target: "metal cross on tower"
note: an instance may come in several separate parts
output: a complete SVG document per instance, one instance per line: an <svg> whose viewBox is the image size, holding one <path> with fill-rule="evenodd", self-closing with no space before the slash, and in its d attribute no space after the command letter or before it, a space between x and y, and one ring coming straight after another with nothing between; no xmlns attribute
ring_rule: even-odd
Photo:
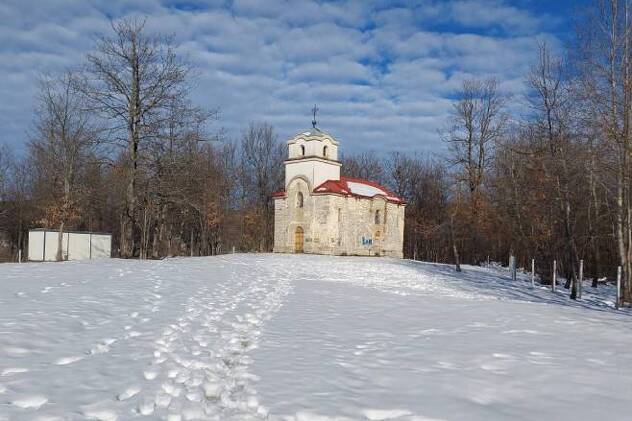
<svg viewBox="0 0 632 421"><path fill-rule="evenodd" d="M317 120L316 122L316 117L317 113L319 110L316 104L315 104L313 108L312 107L313 119L312 124L314 128L316 128Z"/></svg>

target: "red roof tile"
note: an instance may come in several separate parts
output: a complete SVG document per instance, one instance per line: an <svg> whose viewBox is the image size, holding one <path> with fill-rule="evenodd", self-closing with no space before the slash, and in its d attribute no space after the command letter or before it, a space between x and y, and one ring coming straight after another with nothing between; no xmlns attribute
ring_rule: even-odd
<svg viewBox="0 0 632 421"><path fill-rule="evenodd" d="M314 193L333 193L352 197L371 198L377 196L382 196L388 201L393 203L402 204L406 203L404 199L396 195L389 190L376 183L361 179L342 176L340 180L327 180L314 189ZM273 198L283 198L287 196L284 188L272 194Z"/></svg>
<svg viewBox="0 0 632 421"><path fill-rule="evenodd" d="M348 177L341 177L341 180L328 180L315 188L313 193L334 193L349 196L370 198L376 196L381 196L391 202L399 204L405 204L405 200L392 193L391 191L376 183L361 179Z"/></svg>
<svg viewBox="0 0 632 421"><path fill-rule="evenodd" d="M272 196L273 197L279 197L279 198L287 196L286 195L286 193L284 189L282 189L278 191L273 193Z"/></svg>

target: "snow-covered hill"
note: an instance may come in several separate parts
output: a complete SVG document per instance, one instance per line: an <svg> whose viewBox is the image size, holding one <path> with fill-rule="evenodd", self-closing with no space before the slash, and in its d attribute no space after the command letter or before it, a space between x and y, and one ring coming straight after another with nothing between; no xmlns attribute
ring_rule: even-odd
<svg viewBox="0 0 632 421"><path fill-rule="evenodd" d="M584 301L576 303L543 287L531 289L526 278L512 283L506 271L466 266L459 275L450 266L373 258L278 255L230 255L217 257L137 261L118 260L12 265L0 265L0 420L158 419L275 420L447 420L556 419L594 420L607 414L609 420L629 420L632 396L632 315L611 309L611 296L593 292L587 284Z"/></svg>

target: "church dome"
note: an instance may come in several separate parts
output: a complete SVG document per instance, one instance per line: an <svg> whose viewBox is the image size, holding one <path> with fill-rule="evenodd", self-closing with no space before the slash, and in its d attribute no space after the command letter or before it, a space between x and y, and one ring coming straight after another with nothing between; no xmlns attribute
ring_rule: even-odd
<svg viewBox="0 0 632 421"><path fill-rule="evenodd" d="M318 128L309 128L294 135L287 143L290 144L296 143L300 139L307 141L322 141L329 140L333 145L338 145L339 143L335 138L328 133L323 131Z"/></svg>

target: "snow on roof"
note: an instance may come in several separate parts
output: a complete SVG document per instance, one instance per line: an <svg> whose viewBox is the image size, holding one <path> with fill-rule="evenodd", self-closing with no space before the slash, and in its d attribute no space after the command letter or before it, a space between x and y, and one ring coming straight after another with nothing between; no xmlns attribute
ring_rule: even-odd
<svg viewBox="0 0 632 421"><path fill-rule="evenodd" d="M385 197L388 201L401 204L405 204L405 200L397 196L385 188L376 183L360 179L345 177L341 177L341 180L328 180L323 183L314 189L314 193L335 193L350 196L355 196L371 198L378 195Z"/></svg>
<svg viewBox="0 0 632 421"><path fill-rule="evenodd" d="M356 182L347 182L347 185L353 194L356 194L364 196L371 197L377 195L381 195L388 196L388 193L381 189L367 184Z"/></svg>

